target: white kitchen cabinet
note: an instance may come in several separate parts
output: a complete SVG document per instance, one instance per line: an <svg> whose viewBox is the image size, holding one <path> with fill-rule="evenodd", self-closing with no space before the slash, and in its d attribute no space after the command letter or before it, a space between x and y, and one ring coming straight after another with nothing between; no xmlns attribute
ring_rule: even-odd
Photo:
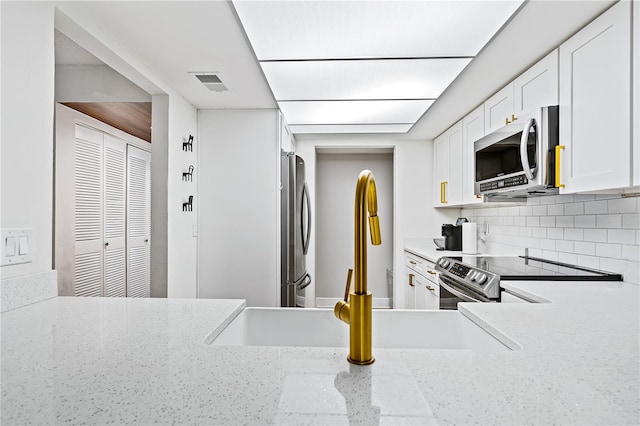
<svg viewBox="0 0 640 426"><path fill-rule="evenodd" d="M462 165L462 203L466 204L482 203L482 196L476 197L474 191L475 177L474 179L475 164L474 142L485 135L484 104L482 104L462 119L462 148L463 152Z"/></svg>
<svg viewBox="0 0 640 426"><path fill-rule="evenodd" d="M406 309L439 309L439 293L438 274L435 270L435 264L427 259L405 252L407 273L408 279L407 283L409 287L407 294Z"/></svg>
<svg viewBox="0 0 640 426"><path fill-rule="evenodd" d="M439 309L439 286L435 284L430 280L424 276L417 274L415 276L415 309Z"/></svg>
<svg viewBox="0 0 640 426"><path fill-rule="evenodd" d="M543 106L556 105L558 101L558 50L556 49L543 58L514 80L491 97L484 103L485 117L485 132L490 133L516 120L522 114Z"/></svg>
<svg viewBox="0 0 640 426"><path fill-rule="evenodd" d="M435 192L436 196L435 203L436 207L461 205L462 201L462 162L463 152L462 121L460 121L446 131L434 140L434 159L435 181L437 185Z"/></svg>
<svg viewBox="0 0 640 426"><path fill-rule="evenodd" d="M631 156L631 15L631 2L623 1L613 6L560 46L559 57L560 145L560 193L570 193L628 187L632 183Z"/></svg>

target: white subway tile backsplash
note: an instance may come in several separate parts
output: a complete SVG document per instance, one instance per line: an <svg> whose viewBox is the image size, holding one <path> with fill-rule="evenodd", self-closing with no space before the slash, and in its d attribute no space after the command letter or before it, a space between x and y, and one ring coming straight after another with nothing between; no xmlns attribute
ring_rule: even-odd
<svg viewBox="0 0 640 426"><path fill-rule="evenodd" d="M622 228L622 215L618 214L616 215L598 215L596 223L598 228Z"/></svg>
<svg viewBox="0 0 640 426"><path fill-rule="evenodd" d="M618 194L570 194L565 195L537 197L528 199L526 204L494 206L476 209L463 209L461 214L480 224L490 224L490 231L486 236L486 243L481 244L482 249L490 253L495 249L511 247L521 255L525 248L529 248L529 255L599 269L604 269L624 274L626 280L640 284L640 198L623 198Z"/></svg>
<svg viewBox="0 0 640 426"><path fill-rule="evenodd" d="M546 228L535 227L533 228L532 229L532 236L536 238L546 238L547 233ZM635 235L634 233L634 237L635 239Z"/></svg>
<svg viewBox="0 0 640 426"><path fill-rule="evenodd" d="M572 216L559 216L557 217L556 218L556 227L561 227L566 228L573 227L574 225L574 217Z"/></svg>
<svg viewBox="0 0 640 426"><path fill-rule="evenodd" d="M595 228L596 226L596 216L594 215L580 215L575 217L574 221L575 227L586 228Z"/></svg>
<svg viewBox="0 0 640 426"><path fill-rule="evenodd" d="M592 242L576 242L575 241L574 246L573 252L577 254L591 255L592 256L596 254L596 243Z"/></svg>
<svg viewBox="0 0 640 426"><path fill-rule="evenodd" d="M584 238L584 230L582 229L572 228L568 228L564 230L564 239L569 240L578 241L582 241Z"/></svg>
<svg viewBox="0 0 640 426"><path fill-rule="evenodd" d="M633 214L624 214L623 217L623 222L622 227L625 229L640 229L640 214L636 213L631 213Z"/></svg>
<svg viewBox="0 0 640 426"><path fill-rule="evenodd" d="M544 250L556 250L556 240L542 239L540 239L539 244L540 244L540 248Z"/></svg>
<svg viewBox="0 0 640 426"><path fill-rule="evenodd" d="M584 203L580 202L575 202L573 203L568 203L564 204L564 214L567 215L580 215L584 214Z"/></svg>
<svg viewBox="0 0 640 426"><path fill-rule="evenodd" d="M605 229L585 229L584 232L584 241L599 242L607 242L607 230Z"/></svg>
<svg viewBox="0 0 640 426"><path fill-rule="evenodd" d="M562 204L554 204L548 206L548 215L552 216L556 216L563 215L564 213L564 205Z"/></svg>
<svg viewBox="0 0 640 426"><path fill-rule="evenodd" d="M564 237L564 233L562 228L547 228L547 238L552 239L563 239Z"/></svg>
<svg viewBox="0 0 640 426"><path fill-rule="evenodd" d="M620 229L621 230L614 229L610 229L606 232L608 232L608 237L607 241L610 243L627 244L635 244L635 234L633 231Z"/></svg>
<svg viewBox="0 0 640 426"><path fill-rule="evenodd" d="M574 201L590 201L595 200L595 195L591 194L574 194Z"/></svg>
<svg viewBox="0 0 640 426"><path fill-rule="evenodd" d="M593 256L581 255L577 255L577 265L587 267L589 268L600 269L600 259L597 257Z"/></svg>
<svg viewBox="0 0 640 426"><path fill-rule="evenodd" d="M623 245L622 248L622 254L621 258L625 260L627 260L635 262L640 262L640 246L636 245Z"/></svg>
<svg viewBox="0 0 640 426"><path fill-rule="evenodd" d="M607 201L594 201L590 202L584 202L584 214L603 214L608 212Z"/></svg>
<svg viewBox="0 0 640 426"><path fill-rule="evenodd" d="M615 258L620 258L622 254L622 248L620 244L596 243L596 256L600 257Z"/></svg>
<svg viewBox="0 0 640 426"><path fill-rule="evenodd" d="M577 263L577 257L579 257L575 254L567 253L559 253L558 256L558 261L574 265L578 264Z"/></svg>
<svg viewBox="0 0 640 426"><path fill-rule="evenodd" d="M536 227L540 226L540 217L534 216L528 216L526 219L526 223L528 227Z"/></svg>
<svg viewBox="0 0 640 426"><path fill-rule="evenodd" d="M556 222L555 216L544 216L540 218L540 226L549 227L555 227L555 220Z"/></svg>
<svg viewBox="0 0 640 426"><path fill-rule="evenodd" d="M636 198L621 198L619 199L607 200L608 206L608 213L630 213L637 212L637 207Z"/></svg>
<svg viewBox="0 0 640 426"><path fill-rule="evenodd" d="M577 252L577 251L574 246L574 244L578 244L578 242L574 243L573 241L560 240L556 240L556 250L559 252L565 252L570 253Z"/></svg>

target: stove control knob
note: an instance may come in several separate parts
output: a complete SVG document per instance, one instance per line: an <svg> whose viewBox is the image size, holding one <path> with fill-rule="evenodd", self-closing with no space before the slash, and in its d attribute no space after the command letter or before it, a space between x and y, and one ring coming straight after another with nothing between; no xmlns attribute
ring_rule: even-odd
<svg viewBox="0 0 640 426"><path fill-rule="evenodd" d="M470 281L474 281L478 273L475 271L470 271L467 277Z"/></svg>
<svg viewBox="0 0 640 426"><path fill-rule="evenodd" d="M478 273L475 278L476 282L480 283L478 284L482 284L486 281L487 277L484 273Z"/></svg>
<svg viewBox="0 0 640 426"><path fill-rule="evenodd" d="M444 267L442 268L447 268L450 264L451 263L447 260L443 258L439 261L440 266Z"/></svg>

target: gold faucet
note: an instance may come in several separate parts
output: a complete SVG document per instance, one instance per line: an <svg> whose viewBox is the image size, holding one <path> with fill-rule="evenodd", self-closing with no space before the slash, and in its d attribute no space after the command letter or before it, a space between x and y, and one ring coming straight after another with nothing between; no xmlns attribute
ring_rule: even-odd
<svg viewBox="0 0 640 426"><path fill-rule="evenodd" d="M379 225L379 219L377 215L377 194L374 176L370 170L364 170L359 175L356 188L355 199L354 241L355 253L355 287L353 292L349 293L352 270L349 270L344 300L337 303L334 309L335 316L350 326L350 351L347 358L350 363L360 365L367 365L376 361L372 355L372 294L367 291L367 268L366 213L368 208L371 239L372 245L380 245L381 241Z"/></svg>

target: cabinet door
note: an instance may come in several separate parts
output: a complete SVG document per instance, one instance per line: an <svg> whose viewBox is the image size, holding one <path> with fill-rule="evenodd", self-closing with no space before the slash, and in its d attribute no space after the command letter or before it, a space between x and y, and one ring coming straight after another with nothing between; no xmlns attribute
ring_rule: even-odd
<svg viewBox="0 0 640 426"><path fill-rule="evenodd" d="M475 173L475 163L474 142L479 139L485 136L484 107L484 103L469 114L462 120L462 138L463 142L462 147L463 152L462 159L462 204L469 204L482 202L482 198L476 197L474 193Z"/></svg>
<svg viewBox="0 0 640 426"><path fill-rule="evenodd" d="M127 165L128 183L127 200L128 204L127 215L128 220L127 233L127 297L150 297L150 208L151 204L150 195L150 153L128 145L128 158Z"/></svg>
<svg viewBox="0 0 640 426"><path fill-rule="evenodd" d="M558 105L558 49L556 49L549 54L518 77L514 82L514 114L516 118L521 115L540 107L554 105Z"/></svg>
<svg viewBox="0 0 640 426"><path fill-rule="evenodd" d="M125 222L126 166L126 142L105 133L104 138L104 296L126 297Z"/></svg>
<svg viewBox="0 0 640 426"><path fill-rule="evenodd" d="M407 287L408 285L406 296L407 294L406 301L406 309L415 309L416 305L416 287L415 280L416 274L410 272L408 275Z"/></svg>
<svg viewBox="0 0 640 426"><path fill-rule="evenodd" d="M491 97L484 103L485 119L485 132L488 134L504 126L509 123L514 112L513 93L513 84L512 82Z"/></svg>
<svg viewBox="0 0 640 426"><path fill-rule="evenodd" d="M434 192L435 194L435 206L441 206L446 205L445 200L445 186L448 182L449 170L449 149L448 140L446 134L444 134L434 140L434 156L435 162L434 166L436 187Z"/></svg>
<svg viewBox="0 0 640 426"><path fill-rule="evenodd" d="M438 286L433 283L428 279L418 274L415 280L415 309L439 309L439 297Z"/></svg>
<svg viewBox="0 0 640 426"><path fill-rule="evenodd" d="M629 186L631 182L631 54L630 2L623 1L616 4L571 38L560 46L559 66L560 72L560 141L565 147L560 156L562 193L611 189Z"/></svg>
<svg viewBox="0 0 640 426"><path fill-rule="evenodd" d="M74 296L103 296L103 290L103 137L103 133L76 124L75 135L74 160L74 267Z"/></svg>
<svg viewBox="0 0 640 426"><path fill-rule="evenodd" d="M462 193L463 171L462 165L463 159L463 149L462 122L460 121L448 131L449 155L449 179L444 187L445 191L445 204L452 205L460 205L462 202Z"/></svg>

